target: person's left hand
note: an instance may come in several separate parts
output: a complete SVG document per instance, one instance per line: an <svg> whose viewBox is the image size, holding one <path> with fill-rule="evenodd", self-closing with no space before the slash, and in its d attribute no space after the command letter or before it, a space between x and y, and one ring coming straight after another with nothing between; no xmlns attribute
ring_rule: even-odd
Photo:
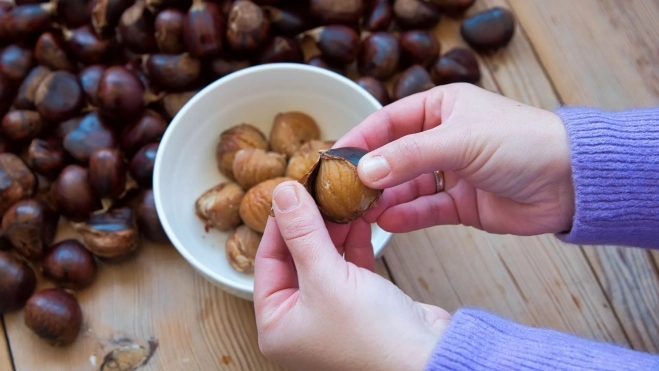
<svg viewBox="0 0 659 371"><path fill-rule="evenodd" d="M347 225L325 224L313 199L298 182L285 182L278 186L273 193L273 207L276 218L269 219L255 262L255 284L254 297L260 349L266 357L282 365L297 370L423 370L434 347L450 321L451 315L441 308L416 302L391 283L373 272L374 262L370 225L362 218Z"/></svg>

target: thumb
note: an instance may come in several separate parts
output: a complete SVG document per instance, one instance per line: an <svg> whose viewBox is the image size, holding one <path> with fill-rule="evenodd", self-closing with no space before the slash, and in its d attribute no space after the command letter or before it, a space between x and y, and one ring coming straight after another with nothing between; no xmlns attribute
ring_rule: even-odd
<svg viewBox="0 0 659 371"><path fill-rule="evenodd" d="M280 233L289 249L295 263L301 285L306 279L313 277L323 277L335 270L338 265L340 257L327 230L323 219L314 200L300 183L292 181L287 181L277 186L273 192L273 209Z"/></svg>

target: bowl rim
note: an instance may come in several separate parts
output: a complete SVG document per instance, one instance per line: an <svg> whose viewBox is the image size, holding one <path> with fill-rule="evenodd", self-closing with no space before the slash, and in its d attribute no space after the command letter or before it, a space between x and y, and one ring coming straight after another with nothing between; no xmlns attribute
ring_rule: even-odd
<svg viewBox="0 0 659 371"><path fill-rule="evenodd" d="M352 80L342 75L318 67L295 63L274 63L249 67L218 79L197 93L183 106L169 124L160 142L160 148L165 148L170 140L174 127L181 125L181 118L208 93L231 81L239 79L256 72L269 71L273 72L289 70L311 72L340 82L350 87L372 103L379 110L383 106L372 95ZM166 216L160 195L161 183L162 159L165 151L158 150L154 164L153 185L154 200L159 219L171 243L183 257L184 259L204 276L213 280L221 285L249 294L253 294L253 286L239 283L227 279L223 276L205 266L188 251L175 234ZM389 242L393 234L382 229L385 236L384 241L379 251L374 251L376 257Z"/></svg>

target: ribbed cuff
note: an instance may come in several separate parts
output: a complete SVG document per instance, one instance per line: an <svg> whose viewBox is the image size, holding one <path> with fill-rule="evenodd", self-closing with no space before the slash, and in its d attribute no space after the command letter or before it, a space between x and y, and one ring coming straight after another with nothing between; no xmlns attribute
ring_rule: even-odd
<svg viewBox="0 0 659 371"><path fill-rule="evenodd" d="M564 107L556 111L566 125L572 153L572 166L576 200L576 211L571 232L557 236L565 242L577 244L601 244L624 245L640 247L659 248L659 109L639 109L616 112L609 112L588 108Z"/></svg>
<svg viewBox="0 0 659 371"><path fill-rule="evenodd" d="M634 351L614 345L594 342L551 330L531 328L514 323L480 310L472 309L461 309L454 316L449 327L436 346L426 367L425 371L482 371L489 370L532 371L564 370L569 371L633 371L659 370L659 357Z"/></svg>

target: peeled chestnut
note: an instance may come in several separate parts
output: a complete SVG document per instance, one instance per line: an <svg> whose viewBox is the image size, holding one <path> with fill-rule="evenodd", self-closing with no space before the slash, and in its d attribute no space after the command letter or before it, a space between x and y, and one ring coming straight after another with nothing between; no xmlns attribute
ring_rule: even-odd
<svg viewBox="0 0 659 371"><path fill-rule="evenodd" d="M319 151L324 150L328 150L333 146L334 142L330 141L310 140L312 141L307 142L300 147L290 159L286 169L285 176L296 180L300 179L311 170L313 166L319 160Z"/></svg>
<svg viewBox="0 0 659 371"><path fill-rule="evenodd" d="M281 36L275 36L268 42L260 52L256 59L258 64L281 63L302 63L304 58L302 50L296 40Z"/></svg>
<svg viewBox="0 0 659 371"><path fill-rule="evenodd" d="M29 39L42 33L50 28L53 21L56 10L56 2L46 2L48 3L26 5L16 6L12 8L8 21L7 28L14 38L18 40L27 38Z"/></svg>
<svg viewBox="0 0 659 371"><path fill-rule="evenodd" d="M19 110L31 110L35 109L35 94L38 87L41 82L50 72L48 68L41 66L35 66L30 72L23 81L20 87L14 102L14 107Z"/></svg>
<svg viewBox="0 0 659 371"><path fill-rule="evenodd" d="M74 342L80 331L82 324L82 312L79 303L75 297L63 289L52 288L42 290L37 292L29 299L25 306L24 314L26 326L51 345L56 346L65 346Z"/></svg>
<svg viewBox="0 0 659 371"><path fill-rule="evenodd" d="M211 68L213 75L217 78L223 77L232 73L248 67L250 66L250 62L246 60L241 60L229 59L221 57L214 59L211 63Z"/></svg>
<svg viewBox="0 0 659 371"><path fill-rule="evenodd" d="M234 180L233 169L233 162L236 154L240 149L249 148L257 148L265 150L268 149L268 142L264 134L257 128L249 124L242 124L231 128L221 133L219 142L216 151L216 158L220 172L229 178Z"/></svg>
<svg viewBox="0 0 659 371"><path fill-rule="evenodd" d="M387 90L387 89L382 82L374 78L366 76L367 77L362 77L355 81L356 83L367 91L381 103L384 106L391 103L391 99Z"/></svg>
<svg viewBox="0 0 659 371"><path fill-rule="evenodd" d="M63 30L64 38L67 42L69 48L75 56L77 60L84 64L89 65L101 63L105 60L112 49L113 44L113 40L104 40L99 38L94 32L91 26L85 25L75 29L74 30Z"/></svg>
<svg viewBox="0 0 659 371"><path fill-rule="evenodd" d="M262 239L262 235L250 229L249 227L242 225L237 228L226 241L225 246L225 251L228 262L233 268L239 272L250 274L254 273L254 262L257 250Z"/></svg>
<svg viewBox="0 0 659 371"><path fill-rule="evenodd" d="M83 26L89 22L91 18L91 11L92 7L90 7L87 0L57 0L56 4L57 8L56 12L58 17L67 27L72 28Z"/></svg>
<svg viewBox="0 0 659 371"><path fill-rule="evenodd" d="M277 35L293 37L308 29L309 23L303 11L300 11L298 4L289 8L277 8L269 6L264 6L262 8L270 22L272 32Z"/></svg>
<svg viewBox="0 0 659 371"><path fill-rule="evenodd" d="M38 63L54 70L63 70L71 72L75 71L76 67L76 63L71 56L69 51L66 48L65 42L61 36L52 32L45 32L38 38L35 48L35 57Z"/></svg>
<svg viewBox="0 0 659 371"><path fill-rule="evenodd" d="M311 15L319 20L323 24L340 24L353 25L357 23L364 11L364 0L342 0L338 1L334 0L310 0L310 11Z"/></svg>
<svg viewBox="0 0 659 371"><path fill-rule="evenodd" d="M400 51L398 40L392 34L384 32L375 32L366 38L363 42L358 61L358 69L361 75L374 77L381 80L386 80L396 73L399 65Z"/></svg>
<svg viewBox="0 0 659 371"><path fill-rule="evenodd" d="M35 176L19 157L11 153L1 153L0 158L0 213L4 214L13 204L22 199L31 197L36 193L37 183Z"/></svg>
<svg viewBox="0 0 659 371"><path fill-rule="evenodd" d="M42 263L44 276L58 285L65 288L74 289L82 289L90 286L95 279L97 265L93 255L78 241L74 239L67 239L59 242L53 245L44 258Z"/></svg>
<svg viewBox="0 0 659 371"><path fill-rule="evenodd" d="M147 110L140 117L136 122L124 128L121 134L120 144L127 157L132 158L135 153L144 146L149 143L155 142L159 142L167 127L167 123L162 118L162 117L153 111Z"/></svg>
<svg viewBox="0 0 659 371"><path fill-rule="evenodd" d="M35 138L30 144L28 151L27 164L34 171L47 177L55 177L66 164L66 160L64 148L60 145L56 143L52 143L46 140Z"/></svg>
<svg viewBox="0 0 659 371"><path fill-rule="evenodd" d="M0 271L2 275L2 280L0 280L0 314L11 312L22 308L33 293L36 286L36 278L33 269L26 263L20 260L8 252L0 251Z"/></svg>
<svg viewBox="0 0 659 371"><path fill-rule="evenodd" d="M91 112L84 116L78 123L75 129L68 133L63 141L63 146L70 155L78 161L82 163L87 163L92 153L100 149L114 147L116 143L116 138L112 127L104 123L96 112Z"/></svg>
<svg viewBox="0 0 659 371"><path fill-rule="evenodd" d="M270 27L269 19L265 15L263 11L259 6L248 0L237 0L233 4L229 14L227 25L227 40L232 50L240 52L253 51L263 44L266 39L269 35Z"/></svg>
<svg viewBox="0 0 659 371"><path fill-rule="evenodd" d="M198 79L201 69L201 62L187 53L178 55L156 54L145 57L145 65L147 73L153 82L163 89L170 91L173 90L182 90L188 87Z"/></svg>
<svg viewBox="0 0 659 371"><path fill-rule="evenodd" d="M317 55L310 58L307 62L309 65L321 68L343 75L345 75L345 68L335 63L332 63L326 60L321 55Z"/></svg>
<svg viewBox="0 0 659 371"><path fill-rule="evenodd" d="M121 66L113 66L106 69L102 76L99 84L98 93L99 106L102 114L115 119L131 119L136 118L143 112L145 103L144 98L145 88L135 73Z"/></svg>
<svg viewBox="0 0 659 371"><path fill-rule="evenodd" d="M154 242L164 244L169 243L169 239L163 228L158 216L152 188L141 191L136 212L137 224L141 233L148 239Z"/></svg>
<svg viewBox="0 0 659 371"><path fill-rule="evenodd" d="M76 76L66 71L55 71L46 76L37 88L35 95L35 106L37 110L42 117L49 121L59 122L67 120L78 114L82 107L83 103L83 93L80 85L77 80Z"/></svg>
<svg viewBox="0 0 659 371"><path fill-rule="evenodd" d="M104 213L92 215L87 222L75 227L81 233L88 250L97 256L105 258L116 258L129 255L136 250L139 244L138 231L133 212L129 207L111 209Z"/></svg>
<svg viewBox="0 0 659 371"><path fill-rule="evenodd" d="M277 185L285 181L293 179L283 177L279 177L262 182L247 191L240 204L240 216L245 224L256 232L263 233L272 207L272 194Z"/></svg>
<svg viewBox="0 0 659 371"><path fill-rule="evenodd" d="M20 142L26 142L36 137L41 132L44 127L44 124L38 112L27 110L15 110L13 111L9 111L4 117L1 124L1 131L4 137L10 140Z"/></svg>
<svg viewBox="0 0 659 371"><path fill-rule="evenodd" d="M156 16L154 24L155 32L155 38L159 49L161 53L172 54L180 54L186 49L183 40L183 26L185 15L180 9L164 9Z"/></svg>
<svg viewBox="0 0 659 371"><path fill-rule="evenodd" d="M309 36L313 39L324 57L333 62L343 64L349 64L356 60L360 50L361 45L361 41L359 36L355 30L349 27L341 25L331 25L317 28L304 32L301 37Z"/></svg>
<svg viewBox="0 0 659 371"><path fill-rule="evenodd" d="M201 57L219 54L221 52L225 33L225 20L218 5L200 0L193 0L193 5L189 10L185 18L183 31L185 44L189 52L196 57Z"/></svg>
<svg viewBox="0 0 659 371"><path fill-rule="evenodd" d="M198 91L194 89L194 91L181 92L177 92L165 94L159 102L159 106L161 107L161 111L164 115L170 119L173 119L180 110Z"/></svg>
<svg viewBox="0 0 659 371"><path fill-rule="evenodd" d="M405 65L419 64L427 68L431 66L436 61L439 56L440 50L440 45L438 40L433 32L421 30L414 30L412 31L407 31L400 36L400 45L402 53L402 58Z"/></svg>
<svg viewBox="0 0 659 371"><path fill-rule="evenodd" d="M464 40L473 48L480 51L495 51L508 44L511 40L513 36L515 28L515 20L513 14L509 10L499 7L495 7L472 16L463 21L461 28L461 34Z"/></svg>
<svg viewBox="0 0 659 371"><path fill-rule="evenodd" d="M69 165L61 171L51 189L51 196L57 211L68 219L77 222L87 220L92 213L102 208L100 198L93 188L90 182L88 170L78 165Z"/></svg>
<svg viewBox="0 0 659 371"><path fill-rule="evenodd" d="M372 0L370 3L362 21L362 29L366 31L376 32L377 31L387 31L393 18L393 12L391 4L389 0Z"/></svg>
<svg viewBox="0 0 659 371"><path fill-rule="evenodd" d="M475 55L471 50L464 48L454 48L441 57L434 65L431 69L431 75L434 82L439 85L461 82L475 83L479 81L481 76L477 59Z"/></svg>
<svg viewBox="0 0 659 371"><path fill-rule="evenodd" d="M119 199L126 190L126 165L122 153L117 149L100 149L93 152L89 160L89 173L91 184L99 196L115 200Z"/></svg>
<svg viewBox="0 0 659 371"><path fill-rule="evenodd" d="M132 0L94 0L95 2L93 7L91 20L96 34L103 38L107 38L113 36L116 28L124 11L131 6L135 2Z"/></svg>
<svg viewBox="0 0 659 371"><path fill-rule="evenodd" d="M105 66L99 65L93 65L84 69L79 73L78 77L86 99L90 104L97 107L99 106L98 93L98 89L100 82L102 76L105 70Z"/></svg>
<svg viewBox="0 0 659 371"><path fill-rule="evenodd" d="M233 164L233 173L236 180L244 189L249 189L257 184L269 179L283 176L286 170L286 157L280 153L272 152L267 152L261 149L250 148L238 151L235 156Z"/></svg>
<svg viewBox="0 0 659 371"><path fill-rule="evenodd" d="M239 210L241 202L245 195L245 192L237 183L227 182L218 185L208 190L198 198L195 205L196 215L204 221L206 230L210 228L214 228L220 231L228 231L238 226L241 221Z"/></svg>
<svg viewBox="0 0 659 371"><path fill-rule="evenodd" d="M19 85L29 73L33 65L33 54L31 50L14 45L10 45L0 52L0 74L3 74L11 82L15 85Z"/></svg>
<svg viewBox="0 0 659 371"><path fill-rule="evenodd" d="M381 195L383 191L369 188L362 183L357 173L357 167L359 160L368 152L360 148L344 147L321 152L320 158L309 173L299 180L314 198L322 214L330 220L336 223L347 223L361 217L370 207L374 205Z"/></svg>
<svg viewBox="0 0 659 371"><path fill-rule="evenodd" d="M133 157L129 166L130 175L138 184L141 188L152 188L153 176L153 170L159 144L157 143L150 143L141 148Z"/></svg>
<svg viewBox="0 0 659 371"><path fill-rule="evenodd" d="M144 1L137 1L124 11L120 19L117 29L122 45L134 53L142 54L155 53L158 49L156 39L154 35L155 31L154 26L154 16L146 9L146 5Z"/></svg>
<svg viewBox="0 0 659 371"><path fill-rule="evenodd" d="M270 135L270 143L274 151L284 154L287 158L290 157L307 141L320 138L320 129L314 119L305 113L299 112L287 112L276 114Z"/></svg>
<svg viewBox="0 0 659 371"><path fill-rule="evenodd" d="M405 97L431 89L435 86L430 75L426 70L426 69L419 65L413 65L401 73L394 84L393 89L393 99L396 101Z"/></svg>
<svg viewBox="0 0 659 371"><path fill-rule="evenodd" d="M395 0L393 6L394 16L397 24L404 29L427 29L435 27L439 22L441 14L438 7L431 2L420 0Z"/></svg>
<svg viewBox="0 0 659 371"><path fill-rule="evenodd" d="M29 259L39 259L51 243L55 234L59 217L53 210L42 201L31 199L18 201L3 214L2 229L4 234L12 244L18 253Z"/></svg>

